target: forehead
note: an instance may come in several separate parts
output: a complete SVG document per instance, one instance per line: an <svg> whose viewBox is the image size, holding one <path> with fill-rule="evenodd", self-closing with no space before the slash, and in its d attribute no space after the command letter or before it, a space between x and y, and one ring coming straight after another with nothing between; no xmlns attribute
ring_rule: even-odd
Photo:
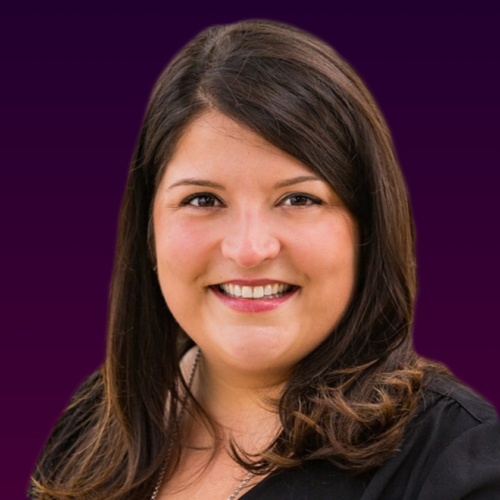
<svg viewBox="0 0 500 500"><path fill-rule="evenodd" d="M179 177L213 175L229 178L234 175L247 176L253 174L263 177L274 176L312 175L312 170L301 162L268 142L263 138L251 130L219 112L210 111L195 119L182 134L178 140L172 156L166 166L162 182L174 181Z"/></svg>

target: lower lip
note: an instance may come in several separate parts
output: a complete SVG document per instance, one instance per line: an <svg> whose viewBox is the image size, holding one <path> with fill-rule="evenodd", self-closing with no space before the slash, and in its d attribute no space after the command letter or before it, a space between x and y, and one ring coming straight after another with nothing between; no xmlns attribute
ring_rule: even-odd
<svg viewBox="0 0 500 500"><path fill-rule="evenodd" d="M292 291L278 298L272 298L252 299L231 297L221 292L217 286L211 287L210 288L219 299L227 306L235 311L244 312L249 312L253 313L270 311L279 307L289 300L298 290L299 288L295 287Z"/></svg>

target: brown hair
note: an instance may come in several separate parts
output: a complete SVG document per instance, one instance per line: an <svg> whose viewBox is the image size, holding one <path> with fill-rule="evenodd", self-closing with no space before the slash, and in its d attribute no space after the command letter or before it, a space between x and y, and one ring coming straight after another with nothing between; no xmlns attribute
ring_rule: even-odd
<svg viewBox="0 0 500 500"><path fill-rule="evenodd" d="M252 21L207 29L181 51L161 75L153 91L132 162L120 216L116 260L112 281L107 358L103 369L85 384L61 419L43 453L33 480L33 494L41 498L117 499L149 497L167 455L171 436L178 435L177 417L183 404L179 359L192 343L177 325L163 299L154 268L150 226L151 208L158 182L179 137L189 123L207 109L215 109L262 136L267 141L304 163L333 186L357 221L360 229L359 267L356 288L347 312L326 340L299 363L288 382L277 408L282 422L282 432L255 462L235 450L235 459L256 473L264 473L277 466L290 467L309 459L324 458L346 471L357 474L381 465L399 449L405 427L417 406L425 364L414 353L410 338L416 286L413 224L408 196L386 124L373 99L357 75L327 44L293 27L266 21ZM172 461L180 454L180 441L174 438Z"/></svg>

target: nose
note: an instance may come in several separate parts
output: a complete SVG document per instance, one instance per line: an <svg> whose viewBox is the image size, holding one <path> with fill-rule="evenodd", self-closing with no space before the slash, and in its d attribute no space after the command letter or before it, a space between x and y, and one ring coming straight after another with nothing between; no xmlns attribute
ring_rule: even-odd
<svg viewBox="0 0 500 500"><path fill-rule="evenodd" d="M252 268L267 260L275 258L279 253L281 248L280 241L271 226L270 221L266 219L265 214L260 214L255 211L249 211L235 218L233 222L227 227L226 232L221 244L222 254L227 258L232 260L242 267L248 268Z"/></svg>

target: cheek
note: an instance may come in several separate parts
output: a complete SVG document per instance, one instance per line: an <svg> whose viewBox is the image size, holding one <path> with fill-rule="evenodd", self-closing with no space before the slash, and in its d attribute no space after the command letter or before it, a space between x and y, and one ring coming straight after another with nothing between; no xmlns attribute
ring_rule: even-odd
<svg viewBox="0 0 500 500"><path fill-rule="evenodd" d="M202 293L203 289L202 285L206 282L204 278L208 266L207 235L189 224L183 224L173 218L160 217L154 223L155 244L158 278L164 299L171 312L178 322L184 326L186 319L190 317L200 295L195 292L193 285Z"/></svg>
<svg viewBox="0 0 500 500"><path fill-rule="evenodd" d="M311 321L315 328L327 335L338 322L347 308L355 288L357 265L357 228L351 219L339 216L309 228L305 231L300 240L300 251L296 255L309 284L305 289L309 291L304 306L308 314L303 315Z"/></svg>
<svg viewBox="0 0 500 500"><path fill-rule="evenodd" d="M208 249L210 246L210 238L208 232L192 224L179 222L164 222L160 219L154 226L155 236L155 246L158 268L159 272L167 272L171 275L183 275L190 271L194 271L205 262L208 256Z"/></svg>
<svg viewBox="0 0 500 500"><path fill-rule="evenodd" d="M304 228L299 239L295 236L296 255L304 265L313 272L316 277L321 277L327 280L331 277L330 273L334 273L338 279L341 275L346 279L353 279L357 260L357 238L355 225L348 219L341 216L337 220L326 221L321 224L312 224Z"/></svg>
<svg viewBox="0 0 500 500"><path fill-rule="evenodd" d="M206 299L206 285L213 283L214 264L217 259L217 247L216 232L206 222L189 220L178 214L162 214L154 221L155 243L157 262L157 270L160 287L165 301L176 320L186 332L197 332L200 328L200 314L193 314L194 310L200 312L200 308Z"/></svg>

